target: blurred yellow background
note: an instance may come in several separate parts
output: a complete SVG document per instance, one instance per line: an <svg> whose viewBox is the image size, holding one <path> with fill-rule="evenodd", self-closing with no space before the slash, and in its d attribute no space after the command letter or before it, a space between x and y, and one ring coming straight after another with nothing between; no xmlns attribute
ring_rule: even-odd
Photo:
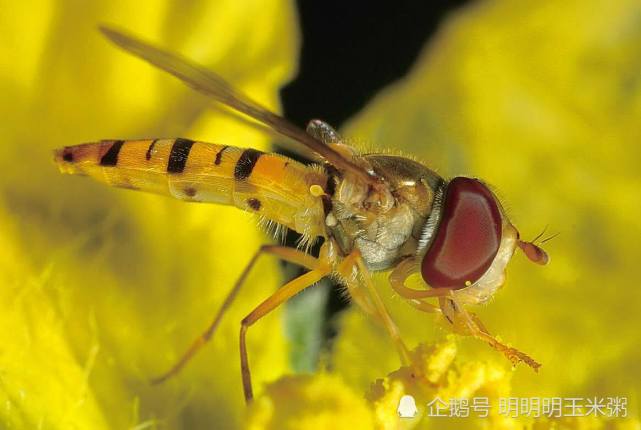
<svg viewBox="0 0 641 430"><path fill-rule="evenodd" d="M268 240L254 225L254 220L236 209L176 202L165 198L109 188L87 180L59 175L51 160L52 148L103 138L180 137L267 149L270 138L207 106L209 102L175 80L110 46L95 29L99 23L113 23L205 64L266 105L278 109L277 89L294 76L299 42L296 11L288 1L136 2L57 2L52 1L0 2L0 118L0 428L242 428L244 418L237 349L238 321L283 280L277 263L265 258L209 346L178 377L161 386L149 387L147 380L168 368L207 324L228 289L260 243ZM539 374L520 366L509 376L514 397L628 397L628 414L638 417L641 374L641 292L634 281L641 254L640 154L641 130L641 4L637 1L504 1L477 2L452 15L424 51L409 75L377 96L344 130L374 149L396 149L420 158L444 176L465 175L482 177L497 189L514 224L530 239L547 226L561 235L545 245L552 262L546 267L534 266L517 253L508 270L508 282L491 303L477 311L490 330L543 363ZM342 317L333 363L336 380L316 380L318 389L358 403L361 428L384 423L361 401L374 381L399 368L398 359L382 330L353 308ZM290 372L280 312L263 319L249 333L250 358L256 389ZM379 285L409 345L441 339L446 333L430 316L418 312L392 295L381 275ZM459 338L457 362L486 361L511 371L502 356L476 340ZM286 417L261 410L250 417L256 428L301 428ZM483 425L473 421L424 420L419 428L457 428ZM558 426L601 428L607 424L594 421L553 423ZM325 413L337 429L351 411ZM638 429L638 421L619 424Z"/></svg>

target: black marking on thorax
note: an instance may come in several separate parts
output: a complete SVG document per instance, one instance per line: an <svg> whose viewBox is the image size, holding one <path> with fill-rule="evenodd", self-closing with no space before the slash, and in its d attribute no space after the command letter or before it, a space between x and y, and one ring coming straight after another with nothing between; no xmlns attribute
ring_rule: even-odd
<svg viewBox="0 0 641 430"><path fill-rule="evenodd" d="M227 146L223 146L216 154L214 164L216 165L220 165L222 161L222 155L224 151L229 147Z"/></svg>
<svg viewBox="0 0 641 430"><path fill-rule="evenodd" d="M337 178L330 175L327 180L325 188L325 194L321 197L322 199L324 214L326 216L332 211L333 207L332 199L333 199L335 191Z"/></svg>
<svg viewBox="0 0 641 430"><path fill-rule="evenodd" d="M234 176L236 180L244 180L248 178L251 174L258 160L264 153L260 151L253 149L247 149L242 153L237 162L235 166L234 172Z"/></svg>
<svg viewBox="0 0 641 430"><path fill-rule="evenodd" d="M173 144L170 152L168 161L167 170L168 173L179 173L183 172L191 149L194 141L187 139L181 138L177 138Z"/></svg>
<svg viewBox="0 0 641 430"><path fill-rule="evenodd" d="M115 140L105 154L101 157L100 162L100 166L116 166L118 162L118 155L124 143L124 140Z"/></svg>
<svg viewBox="0 0 641 430"><path fill-rule="evenodd" d="M336 187L337 177L333 175L330 174L328 177L325 189L325 193L331 198L334 196Z"/></svg>
<svg viewBox="0 0 641 430"><path fill-rule="evenodd" d="M331 212L333 208L333 204L331 198L326 195L322 195L321 198L323 206L323 211L325 216L326 216Z"/></svg>
<svg viewBox="0 0 641 430"><path fill-rule="evenodd" d="M146 152L146 156L145 154L146 160L150 160L152 155L153 150L155 145L158 140L159 139L154 139L149 146Z"/></svg>

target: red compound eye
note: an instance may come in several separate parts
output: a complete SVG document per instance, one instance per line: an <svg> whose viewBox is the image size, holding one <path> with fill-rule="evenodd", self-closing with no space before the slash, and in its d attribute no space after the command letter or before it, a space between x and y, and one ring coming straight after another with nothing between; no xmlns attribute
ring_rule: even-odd
<svg viewBox="0 0 641 430"><path fill-rule="evenodd" d="M434 238L422 261L422 277L431 286L435 288L449 287L457 289L464 288L467 281L474 283L487 271L498 251L501 239L502 224L501 217L495 198L485 185L475 179L456 177L448 184L446 192L441 220Z"/></svg>

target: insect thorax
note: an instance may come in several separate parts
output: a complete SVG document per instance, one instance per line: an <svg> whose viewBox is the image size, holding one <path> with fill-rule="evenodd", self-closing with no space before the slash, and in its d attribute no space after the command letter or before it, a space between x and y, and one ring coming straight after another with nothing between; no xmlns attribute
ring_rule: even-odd
<svg viewBox="0 0 641 430"><path fill-rule="evenodd" d="M436 173L419 163L405 157L376 154L362 156L375 173L384 180L384 187L373 195L371 190L361 187L347 180L340 181L337 185L332 201L332 209L327 217L326 222L330 234L345 255L355 248L359 250L369 269L376 271L392 268L401 258L414 255L424 249L434 227L434 216L440 211L439 196L445 183Z"/></svg>

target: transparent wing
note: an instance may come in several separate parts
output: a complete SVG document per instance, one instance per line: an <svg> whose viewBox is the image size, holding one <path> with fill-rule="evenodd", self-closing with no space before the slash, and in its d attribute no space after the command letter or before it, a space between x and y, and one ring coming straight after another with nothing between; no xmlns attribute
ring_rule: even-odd
<svg viewBox="0 0 641 430"><path fill-rule="evenodd" d="M196 90L266 125L277 132L298 142L322 157L342 173L349 172L366 182L372 183L376 182L375 178L369 175L365 170L343 157L339 153L280 116L270 111L240 92L236 90L222 78L216 74L199 65L194 63L183 57L163 50L115 29L101 26L100 31L114 43L130 53L175 76Z"/></svg>

